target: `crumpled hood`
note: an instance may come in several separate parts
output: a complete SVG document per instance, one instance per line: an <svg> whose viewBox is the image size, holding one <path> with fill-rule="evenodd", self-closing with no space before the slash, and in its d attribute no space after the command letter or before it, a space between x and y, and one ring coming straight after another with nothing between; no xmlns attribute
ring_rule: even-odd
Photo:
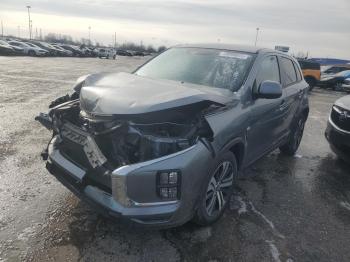
<svg viewBox="0 0 350 262"><path fill-rule="evenodd" d="M336 100L335 105L339 106L347 110L350 110L350 95L346 95L348 96L341 97L340 99Z"/></svg>
<svg viewBox="0 0 350 262"><path fill-rule="evenodd" d="M196 103L204 101L210 101L214 103L224 105L233 100L235 94L229 90L224 89L207 87L191 84L186 84L170 80L152 79L127 73L110 73L108 74L101 74L89 75L84 81L84 85L80 91L80 97L81 109L91 114L98 115L131 114L137 114L153 112Z"/></svg>

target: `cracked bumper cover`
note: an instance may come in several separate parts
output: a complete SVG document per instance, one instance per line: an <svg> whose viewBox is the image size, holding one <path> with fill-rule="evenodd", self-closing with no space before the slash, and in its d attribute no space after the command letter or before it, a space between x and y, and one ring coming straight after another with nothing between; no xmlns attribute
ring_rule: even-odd
<svg viewBox="0 0 350 262"><path fill-rule="evenodd" d="M62 155L55 145L57 137L54 137L50 143L48 149L48 154L47 169L64 185L79 197L94 206L97 210L106 215L114 217L126 218L140 224L149 225L171 226L185 223L192 217L200 188L199 184L202 180L202 176L206 174L208 169L208 162L211 158L211 154L200 141L188 149L166 156L148 161L121 167L111 172L111 193L107 192L96 186L83 183L83 178L86 171L69 160ZM176 169L181 171L182 180L181 185L181 199L174 201L166 201L158 200L151 194L157 194L154 191L156 173L160 170L168 170L171 169Z"/></svg>

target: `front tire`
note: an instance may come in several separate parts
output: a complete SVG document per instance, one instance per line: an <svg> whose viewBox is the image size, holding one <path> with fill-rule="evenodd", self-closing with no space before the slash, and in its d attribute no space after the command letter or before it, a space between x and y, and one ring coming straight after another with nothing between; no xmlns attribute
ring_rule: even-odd
<svg viewBox="0 0 350 262"><path fill-rule="evenodd" d="M315 78L311 77L306 77L305 80L309 85L309 91L312 91L315 86L316 86L317 82Z"/></svg>
<svg viewBox="0 0 350 262"><path fill-rule="evenodd" d="M231 197L233 193L233 186L236 180L237 176L237 163L235 155L231 152L227 151L216 159L206 180L205 185L202 190L199 203L198 208L195 215L193 219L194 222L200 225L205 226L209 225L217 221L222 215L228 204Z"/></svg>
<svg viewBox="0 0 350 262"><path fill-rule="evenodd" d="M296 152L297 151L300 144L302 138L306 120L306 118L303 114L302 116L298 118L296 125L293 129L292 133L290 135L288 140L286 144L283 145L279 148L282 153L289 156L293 156Z"/></svg>
<svg viewBox="0 0 350 262"><path fill-rule="evenodd" d="M336 82L332 87L333 91L343 91L342 84L342 82L340 81Z"/></svg>

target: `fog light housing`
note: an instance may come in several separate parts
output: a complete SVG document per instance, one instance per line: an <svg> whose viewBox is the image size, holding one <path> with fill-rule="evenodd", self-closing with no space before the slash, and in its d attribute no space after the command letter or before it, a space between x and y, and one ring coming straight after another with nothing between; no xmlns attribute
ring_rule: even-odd
<svg viewBox="0 0 350 262"><path fill-rule="evenodd" d="M157 188L158 192L157 192L160 198L166 200L174 200L179 199L180 195L180 184L181 176L180 171L176 170L171 170L167 171L160 171L158 172L157 181Z"/></svg>

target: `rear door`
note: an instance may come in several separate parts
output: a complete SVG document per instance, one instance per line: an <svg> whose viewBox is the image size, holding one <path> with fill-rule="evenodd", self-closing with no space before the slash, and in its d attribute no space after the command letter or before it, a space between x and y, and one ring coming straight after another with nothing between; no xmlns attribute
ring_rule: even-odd
<svg viewBox="0 0 350 262"><path fill-rule="evenodd" d="M291 124L297 111L302 97L304 93L304 83L298 66L293 60L286 56L279 56L279 62L281 71L281 75L283 90L283 94L280 109L283 116L283 125L279 126L277 131L280 137L284 137L288 136L291 130Z"/></svg>

